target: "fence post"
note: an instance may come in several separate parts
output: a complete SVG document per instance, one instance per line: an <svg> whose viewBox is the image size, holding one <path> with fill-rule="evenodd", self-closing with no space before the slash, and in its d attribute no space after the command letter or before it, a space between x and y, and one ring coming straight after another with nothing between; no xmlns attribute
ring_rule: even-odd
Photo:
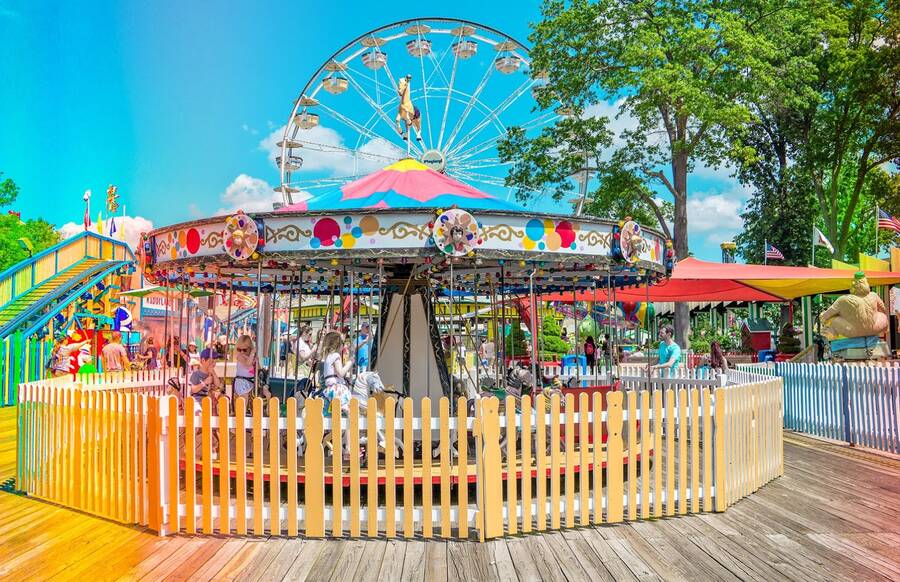
<svg viewBox="0 0 900 582"><path fill-rule="evenodd" d="M725 389L719 388L715 390L715 451L714 460L715 486L716 490L715 499L715 512L723 512L727 507L727 489L725 453L725 444L726 440L725 429L725 403L726 393Z"/></svg>
<svg viewBox="0 0 900 582"><path fill-rule="evenodd" d="M847 366L841 365L842 382L841 389L841 406L844 440L848 442L852 446L854 445L850 423L851 416L850 411L849 383Z"/></svg>
<svg viewBox="0 0 900 582"><path fill-rule="evenodd" d="M157 532L160 536L164 536L163 520L161 502L160 443L160 417L159 413L160 399L152 396L148 399L147 422L147 451L148 505L149 509L148 522L148 527Z"/></svg>
<svg viewBox="0 0 900 582"><path fill-rule="evenodd" d="M483 494L479 497L480 502L479 513L482 517L484 540L503 536L504 531L503 516L503 495L502 462L500 446L499 401L495 398L488 398L479 400L482 446L482 468L478 477L484 480L477 485ZM509 522L516 519L514 507L510 507ZM516 475L512 474L507 477L513 480Z"/></svg>

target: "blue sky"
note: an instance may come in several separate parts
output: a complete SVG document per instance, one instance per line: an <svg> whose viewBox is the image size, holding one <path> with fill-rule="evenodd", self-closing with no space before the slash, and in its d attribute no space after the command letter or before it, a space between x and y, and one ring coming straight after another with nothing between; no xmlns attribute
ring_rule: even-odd
<svg viewBox="0 0 900 582"><path fill-rule="evenodd" d="M42 217L58 225L81 221L83 190L93 189L97 203L109 183L116 184L129 215L143 217L159 226L247 204L268 204L279 178L266 147L288 119L293 101L306 81L332 53L358 35L389 22L434 14L477 21L525 41L529 22L539 18L538 2L496 3L460 0L422 9L410 3L344 1L316 2L65 2L0 0L0 32L6 50L0 51L0 106L3 112L0 136L0 170L19 183L23 191L17 207L27 217ZM691 179L691 247L700 258L719 259L718 243L740 230L739 210L748 196L723 170L700 169ZM508 109L506 123L526 123L532 114L525 105ZM498 101L514 84L493 86L483 94ZM323 166L309 178L341 174L336 169ZM474 85L481 73L466 73Z"/></svg>

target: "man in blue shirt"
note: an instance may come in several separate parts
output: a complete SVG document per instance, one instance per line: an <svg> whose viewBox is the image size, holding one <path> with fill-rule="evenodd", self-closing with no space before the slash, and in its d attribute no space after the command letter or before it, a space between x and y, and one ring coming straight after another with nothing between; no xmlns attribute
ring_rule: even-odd
<svg viewBox="0 0 900 582"><path fill-rule="evenodd" d="M367 371L369 363L369 355L371 343L369 323L363 323L356 342L356 361L358 371Z"/></svg>
<svg viewBox="0 0 900 582"><path fill-rule="evenodd" d="M659 338L661 341L659 347L659 364L652 366L652 369L668 369L666 376L671 376L674 371L677 367L681 358L681 348L674 340L674 328L670 325L664 325L659 332Z"/></svg>

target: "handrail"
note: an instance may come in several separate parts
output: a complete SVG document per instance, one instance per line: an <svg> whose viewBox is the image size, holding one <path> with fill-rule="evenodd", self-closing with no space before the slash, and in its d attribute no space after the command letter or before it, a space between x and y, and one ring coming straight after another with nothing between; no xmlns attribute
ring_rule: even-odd
<svg viewBox="0 0 900 582"><path fill-rule="evenodd" d="M103 258L102 247L104 243L111 244L113 249L113 256L109 258L115 261L116 249L124 249L123 259L134 261L135 256L129 245L123 241L118 240L88 231L62 241L40 252L26 260L13 265L0 273L0 309L30 290L37 284L59 274L75 264L58 265L59 253L79 245L84 245L84 253L79 260L86 258ZM35 270L41 260L54 255L57 257L57 262L53 264L48 276L37 282ZM17 277L21 285L20 276L29 269L31 270L31 281L20 289L16 289ZM93 253L89 253L89 240L98 240L100 251L97 257L93 257Z"/></svg>

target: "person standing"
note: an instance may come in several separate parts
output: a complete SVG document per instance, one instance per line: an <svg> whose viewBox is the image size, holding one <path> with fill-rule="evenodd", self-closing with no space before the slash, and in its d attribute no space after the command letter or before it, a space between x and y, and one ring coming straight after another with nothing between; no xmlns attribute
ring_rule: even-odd
<svg viewBox="0 0 900 582"><path fill-rule="evenodd" d="M127 351L121 343L121 332L112 332L110 339L104 346L101 351L101 361L104 372L122 371L126 369L129 363Z"/></svg>
<svg viewBox="0 0 900 582"><path fill-rule="evenodd" d="M368 371L371 342L370 328L368 323L363 323L359 334L356 341L356 363L358 371Z"/></svg>
<svg viewBox="0 0 900 582"><path fill-rule="evenodd" d="M714 340L710 346L710 354L709 363L711 368L717 372L724 373L728 371L729 365L722 349L718 341Z"/></svg>
<svg viewBox="0 0 900 582"><path fill-rule="evenodd" d="M592 336L588 336L583 346L584 353L587 367L591 374L596 373L596 350L597 348L594 342L594 338Z"/></svg>
<svg viewBox="0 0 900 582"><path fill-rule="evenodd" d="M680 346L674 340L674 328L670 325L664 325L659 332L659 339L661 340L659 348L659 363L650 369L668 369L667 376L671 377L674 371L677 367L680 361L682 353Z"/></svg>
<svg viewBox="0 0 900 582"><path fill-rule="evenodd" d="M144 368L152 370L159 368L159 351L155 344L154 336L147 336L144 341L143 345L137 357L140 362L143 363Z"/></svg>

